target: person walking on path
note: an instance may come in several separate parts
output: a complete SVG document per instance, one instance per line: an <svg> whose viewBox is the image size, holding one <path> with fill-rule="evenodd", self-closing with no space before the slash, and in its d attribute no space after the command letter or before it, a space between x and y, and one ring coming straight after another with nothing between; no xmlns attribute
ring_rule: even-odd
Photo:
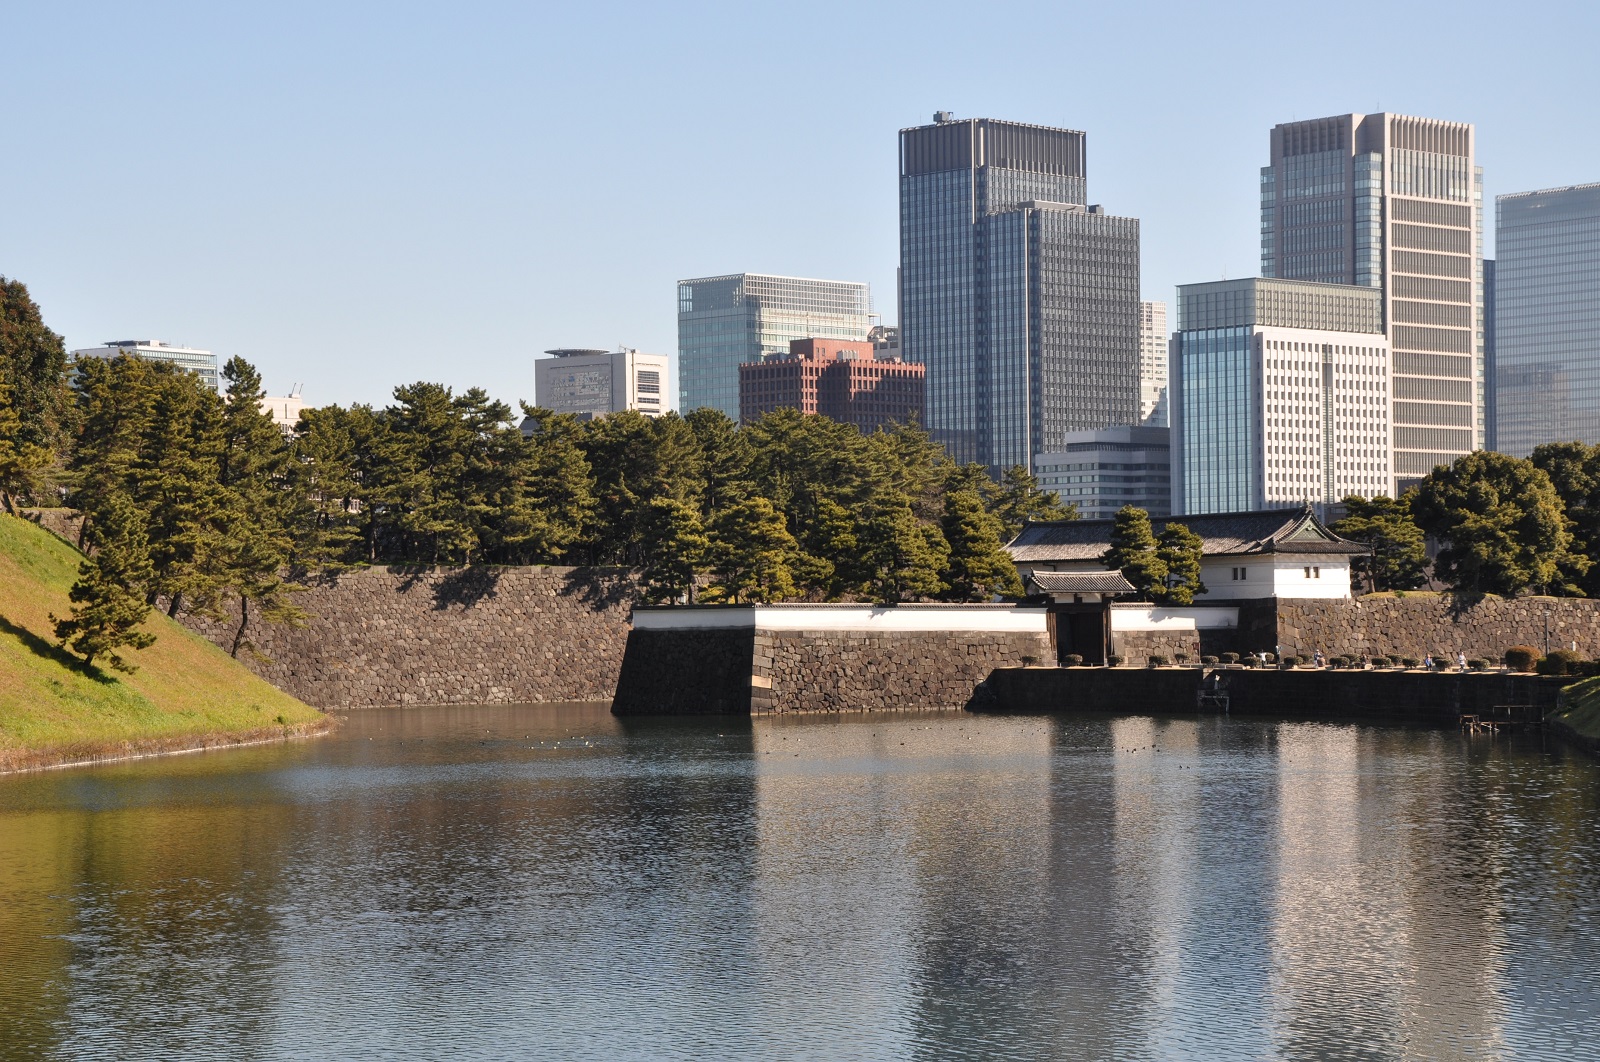
<svg viewBox="0 0 1600 1062"><path fill-rule="evenodd" d="M1458 650L1457 659L1457 665L1460 671L1464 672L1468 669L1467 662L1464 652Z"/></svg>

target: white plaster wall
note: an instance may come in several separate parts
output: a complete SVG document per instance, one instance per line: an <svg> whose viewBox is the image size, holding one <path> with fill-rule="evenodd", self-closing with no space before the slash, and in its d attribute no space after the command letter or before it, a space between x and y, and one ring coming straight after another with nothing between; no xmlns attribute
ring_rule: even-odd
<svg viewBox="0 0 1600 1062"><path fill-rule="evenodd" d="M932 604L882 607L867 605L791 605L690 607L635 610L631 621L637 629L711 629L750 628L775 631L821 631L908 632L961 631L1016 633L1047 633L1047 611L1042 608L987 605Z"/></svg>

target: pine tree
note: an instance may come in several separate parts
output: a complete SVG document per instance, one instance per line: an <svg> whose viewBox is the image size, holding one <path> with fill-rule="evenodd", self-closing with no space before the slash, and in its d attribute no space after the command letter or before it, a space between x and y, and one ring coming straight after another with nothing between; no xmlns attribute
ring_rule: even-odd
<svg viewBox="0 0 1600 1062"><path fill-rule="evenodd" d="M288 473L288 441L261 406L264 395L258 372L247 362L234 356L221 372L228 392L220 419L218 471L226 512L220 517L225 535L222 589L239 600L239 619L231 649L233 655L252 645L246 637L253 610L264 622L303 627L308 615L293 603L293 595L304 588L282 577L293 546L288 527L292 497Z"/></svg>
<svg viewBox="0 0 1600 1062"><path fill-rule="evenodd" d="M19 444L39 448L52 455L66 452L76 423L72 395L67 382L68 359L63 338L45 327L40 310L23 283L0 276L0 374L10 382L12 405L19 419L16 438Z"/></svg>
<svg viewBox="0 0 1600 1062"><path fill-rule="evenodd" d="M730 506L719 513L711 527L711 558L719 577L713 585L714 596L735 603L745 600L756 602L780 601L793 595L795 590L790 563L796 551L796 544L781 515L767 498L754 497Z"/></svg>
<svg viewBox="0 0 1600 1062"><path fill-rule="evenodd" d="M1001 542L1002 526L1000 519L986 511L981 497L971 490L958 490L946 495L944 517L940 526L949 548L949 556L941 579L948 585L942 598L957 601L986 601L996 594L1020 595L1022 588L1015 565Z"/></svg>
<svg viewBox="0 0 1600 1062"><path fill-rule="evenodd" d="M1116 512L1108 550L1100 558L1108 570L1120 570L1142 600L1152 600L1164 589L1168 572L1165 563L1157 553L1156 543L1147 511L1128 504Z"/></svg>
<svg viewBox="0 0 1600 1062"><path fill-rule="evenodd" d="M1078 517L1076 506L1062 503L1056 493L1040 488L1037 479L1020 464L1005 470L998 495L993 505L993 511L1000 519L1005 540L1009 541L1019 533L1025 523L1071 520Z"/></svg>
<svg viewBox="0 0 1600 1062"><path fill-rule="evenodd" d="M879 498L874 505L872 515L865 521L860 534L861 554L869 573L868 587L879 602L891 604L918 597L934 597L946 588L940 574L947 566L950 549L938 527L923 524L918 521L905 498L891 493Z"/></svg>
<svg viewBox="0 0 1600 1062"><path fill-rule="evenodd" d="M693 603L696 577L705 567L711 544L702 527L698 511L689 503L672 498L656 498L649 503L642 517L643 553L641 572L645 599L653 603L686 601Z"/></svg>
<svg viewBox="0 0 1600 1062"><path fill-rule="evenodd" d="M114 495L107 499L86 525L86 538L93 552L80 564L79 577L68 594L74 606L71 615L63 620L51 615L56 636L63 646L83 656L85 666L90 667L103 655L114 669L130 674L138 670L114 650L124 647L143 649L154 643L155 636L140 629L152 609L145 599L152 574L142 522L135 506L125 495Z"/></svg>
<svg viewBox="0 0 1600 1062"><path fill-rule="evenodd" d="M1427 561L1424 535L1411 519L1408 501L1379 496L1369 499L1352 494L1341 502L1347 515L1330 525L1330 529L1342 537L1368 545L1369 555L1352 558L1353 589L1372 592L1417 589L1427 584Z"/></svg>
<svg viewBox="0 0 1600 1062"><path fill-rule="evenodd" d="M0 361L0 508L15 514L18 497L37 498L42 492L43 473L54 463L54 456L48 448L28 440L22 429L22 419L13 398L13 389L8 378L5 364Z"/></svg>
<svg viewBox="0 0 1600 1062"><path fill-rule="evenodd" d="M1153 592L1154 599L1163 603L1177 605L1190 605L1197 595L1205 593L1206 589L1201 579L1201 565L1203 554L1203 540L1185 525L1177 523L1168 523L1163 528L1157 540L1156 556L1166 570L1163 586Z"/></svg>
<svg viewBox="0 0 1600 1062"><path fill-rule="evenodd" d="M1562 503L1546 473L1527 460L1487 451L1479 451L1457 458L1451 465L1437 467L1415 489L1409 504L1416 523L1425 532L1444 543L1434 562L1435 575L1458 593L1514 595L1528 587L1545 589L1557 575L1558 561L1570 552L1571 539Z"/></svg>
<svg viewBox="0 0 1600 1062"><path fill-rule="evenodd" d="M556 414L523 404L524 414L534 420L535 428L522 447L516 491L501 518L500 537L511 558L521 562L561 562L592 533L595 509L590 466L574 440L576 422L569 416Z"/></svg>

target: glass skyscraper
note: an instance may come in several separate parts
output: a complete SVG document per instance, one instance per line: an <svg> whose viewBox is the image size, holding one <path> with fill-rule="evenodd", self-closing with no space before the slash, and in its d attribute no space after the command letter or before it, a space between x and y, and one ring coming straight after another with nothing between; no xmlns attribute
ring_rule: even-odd
<svg viewBox="0 0 1600 1062"><path fill-rule="evenodd" d="M1110 216L1087 203L1084 133L986 119L958 120L941 111L933 124L900 131L900 320L903 357L927 365L927 427L957 460L981 462L992 469L1031 464L1033 454L1061 449L1067 432L1135 424L1140 414L1139 222Z"/></svg>
<svg viewBox="0 0 1600 1062"><path fill-rule="evenodd" d="M680 410L686 413L700 407L716 408L735 420L739 419L739 364L788 354L792 340L814 338L866 341L869 333L870 296L868 284L744 273L678 282L678 309Z"/></svg>
<svg viewBox="0 0 1600 1062"><path fill-rule="evenodd" d="M1350 493L1370 496L1389 493L1392 471L1389 446L1391 355L1382 330L1381 293L1369 287L1271 279L1247 279L1180 286L1169 389L1174 513L1194 515L1312 504L1322 512Z"/></svg>
<svg viewBox="0 0 1600 1062"><path fill-rule="evenodd" d="M1482 274L1482 177L1474 161L1474 128L1468 124L1382 113L1345 115L1279 125L1271 131L1271 164L1261 170L1263 276L1373 287L1382 292L1384 325L1393 353L1393 427L1394 491L1483 444L1485 367Z"/></svg>
<svg viewBox="0 0 1600 1062"><path fill-rule="evenodd" d="M1497 196L1496 200L1495 337L1497 449L1516 456L1526 456L1541 443L1577 440L1591 444L1600 443L1600 183Z"/></svg>

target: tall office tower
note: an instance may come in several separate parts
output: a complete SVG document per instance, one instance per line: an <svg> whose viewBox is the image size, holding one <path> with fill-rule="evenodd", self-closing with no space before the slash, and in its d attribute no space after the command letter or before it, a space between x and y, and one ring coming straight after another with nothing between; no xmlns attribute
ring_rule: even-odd
<svg viewBox="0 0 1600 1062"><path fill-rule="evenodd" d="M1139 424L1149 427L1166 427L1168 423L1167 398L1168 360L1167 308L1165 302L1147 301L1140 304L1140 331L1141 339Z"/></svg>
<svg viewBox="0 0 1600 1062"><path fill-rule="evenodd" d="M108 341L101 347L80 349L73 352L75 356L109 359L124 355L147 361L169 363L198 375L205 384L214 391L219 389L217 356L210 351L171 344L155 340Z"/></svg>
<svg viewBox="0 0 1600 1062"><path fill-rule="evenodd" d="M867 340L869 332L870 296L868 284L744 273L688 280L678 282L678 314L680 409L686 413L700 407L716 408L735 420L739 417L739 364L787 355L792 340L810 338Z"/></svg>
<svg viewBox="0 0 1600 1062"><path fill-rule="evenodd" d="M668 371L668 357L627 348L611 351L596 349L560 348L546 351L551 357L534 361L537 404L556 413L574 414L586 420L625 410L634 410L654 418L665 412L663 397Z"/></svg>
<svg viewBox="0 0 1600 1062"><path fill-rule="evenodd" d="M1501 448L1498 439L1498 381L1496 347L1496 260L1483 259L1484 290L1483 305L1484 331L1483 335L1485 372L1484 379L1484 410L1485 416L1484 449L1497 451Z"/></svg>
<svg viewBox="0 0 1600 1062"><path fill-rule="evenodd" d="M1600 183L1497 196L1496 201L1495 335L1497 448L1514 456L1526 456L1541 443L1578 440L1591 444L1600 443Z"/></svg>
<svg viewBox="0 0 1600 1062"><path fill-rule="evenodd" d="M1345 115L1279 125L1271 131L1271 164L1261 170L1262 222L1262 270L1263 276L1375 287L1381 291L1384 327L1393 351L1394 438L1393 490L1398 491L1433 469L1481 446L1484 438L1483 388L1482 201L1481 172L1474 164L1474 128L1467 124L1381 113Z"/></svg>
<svg viewBox="0 0 1600 1062"><path fill-rule="evenodd" d="M1139 223L1087 205L1084 133L987 119L959 120L939 111L933 124L900 131L900 322L903 357L927 365L927 427L956 460L998 468L1031 464L1032 454L1060 449L1067 432L1136 423L1139 413Z"/></svg>
<svg viewBox="0 0 1600 1062"><path fill-rule="evenodd" d="M1170 386L1174 513L1192 515L1314 504L1322 514L1350 493L1371 497L1391 490L1390 417L1391 356L1382 328L1382 292L1370 287L1272 279L1246 279L1179 286L1178 329L1173 338Z"/></svg>

